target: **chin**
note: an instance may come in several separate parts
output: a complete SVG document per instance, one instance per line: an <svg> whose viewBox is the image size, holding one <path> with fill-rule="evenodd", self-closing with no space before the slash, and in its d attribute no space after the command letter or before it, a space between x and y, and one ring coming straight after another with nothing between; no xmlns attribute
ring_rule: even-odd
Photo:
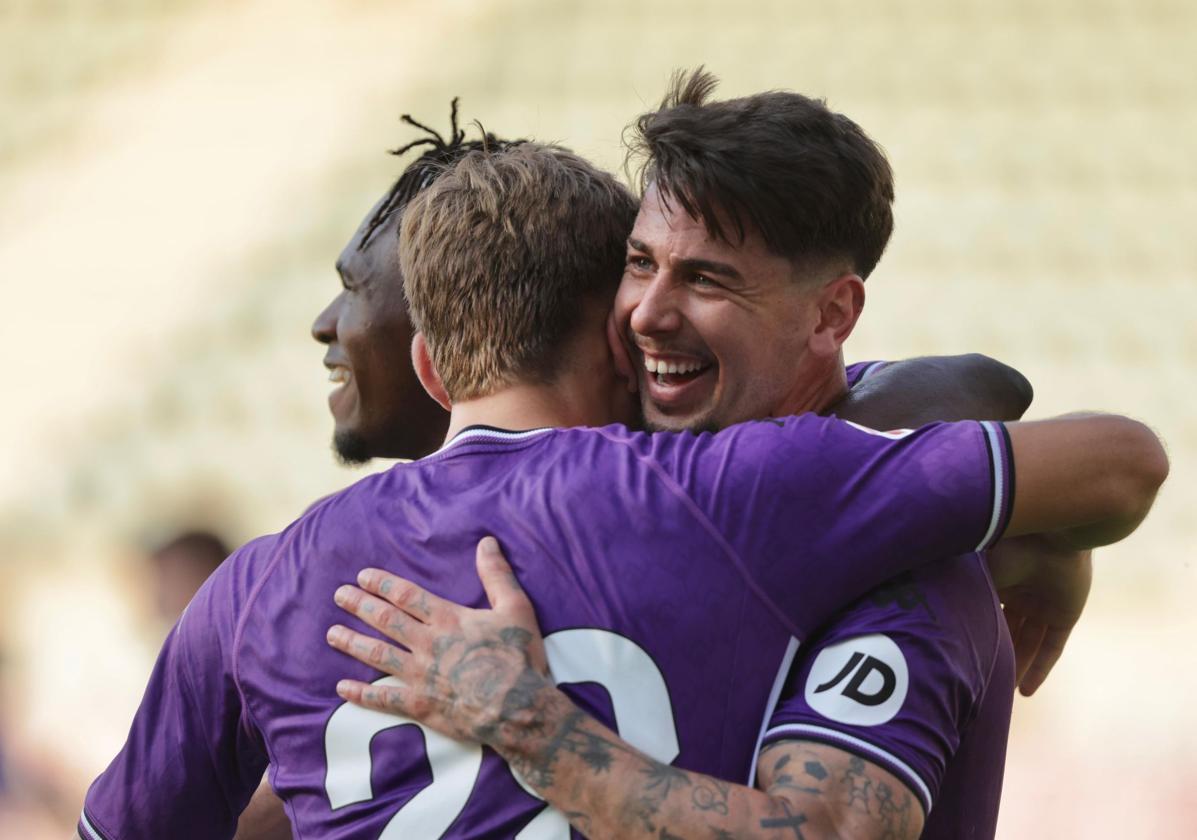
<svg viewBox="0 0 1197 840"><path fill-rule="evenodd" d="M668 415L647 406L644 415L644 428L650 431L663 431L678 432L687 431L695 433L716 432L725 427L709 412L703 413L696 412L683 415Z"/></svg>
<svg viewBox="0 0 1197 840"><path fill-rule="evenodd" d="M346 465L358 465L366 463L372 459L374 455L369 444L365 438L356 431L348 429L338 429L334 432L332 447L339 461Z"/></svg>

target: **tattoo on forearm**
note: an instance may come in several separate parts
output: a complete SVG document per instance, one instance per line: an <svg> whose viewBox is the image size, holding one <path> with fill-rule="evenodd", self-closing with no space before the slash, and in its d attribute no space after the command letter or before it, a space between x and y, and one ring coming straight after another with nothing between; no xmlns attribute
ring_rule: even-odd
<svg viewBox="0 0 1197 840"><path fill-rule="evenodd" d="M791 767L792 756L787 751L773 765L773 777L770 786L770 794L779 795L787 791L797 792L819 796L823 794L823 790L813 786L809 779L803 779L803 784L791 774L796 768ZM819 760L809 760L804 763L801 773L805 776L812 778L815 782L822 783L828 778L829 772Z"/></svg>
<svg viewBox="0 0 1197 840"><path fill-rule="evenodd" d="M848 807L860 807L867 813L872 813L869 808L869 793L873 782L866 774L865 762L861 758L853 757L849 763L849 767L845 772L842 778L848 797Z"/></svg>
<svg viewBox="0 0 1197 840"><path fill-rule="evenodd" d="M786 800L779 800L779 807L782 813L778 815L761 819L759 824L762 829L778 829L790 831L795 840L806 840L805 836L800 827L808 821L806 816L800 813L796 814Z"/></svg>
<svg viewBox="0 0 1197 840"><path fill-rule="evenodd" d="M646 780L642 795L639 799L636 813L644 827L650 832L657 830L653 819L659 812L662 805L676 786L690 786L691 782L686 772L674 767L649 761L641 771Z"/></svg>
<svg viewBox="0 0 1197 840"><path fill-rule="evenodd" d="M820 761L807 761L804 766L804 772L808 775L819 781L823 781L828 777L829 773Z"/></svg>
<svg viewBox="0 0 1197 840"><path fill-rule="evenodd" d="M910 793L902 790L895 791L886 783L878 782L876 796L878 803L878 814L884 833L880 835L879 840L905 840L911 835L912 805Z"/></svg>
<svg viewBox="0 0 1197 840"><path fill-rule="evenodd" d="M713 778L701 778L694 788L692 795L692 801L695 807L704 811L710 811L723 816L728 815L729 811L728 799L731 788L730 784Z"/></svg>

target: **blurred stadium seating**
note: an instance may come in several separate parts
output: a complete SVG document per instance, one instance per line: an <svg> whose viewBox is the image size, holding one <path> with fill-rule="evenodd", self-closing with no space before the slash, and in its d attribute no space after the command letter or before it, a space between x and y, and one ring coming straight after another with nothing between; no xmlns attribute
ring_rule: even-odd
<svg viewBox="0 0 1197 840"><path fill-rule="evenodd" d="M440 128L457 93L465 115L504 135L562 141L613 169L621 165L621 128L660 96L670 69L703 63L723 77L726 96L779 86L821 96L862 124L889 152L898 180L897 235L869 285L869 309L853 342L855 359L980 350L1016 365L1036 384L1036 417L1076 408L1106 408L1144 417L1170 445L1174 473L1147 525L1126 545L1101 552L1089 612L1057 672L1037 698L1017 703L1001 838L1189 838L1197 828L1197 722L1193 660L1197 467L1197 108L1197 5L1181 0L1053 0L818 3L618 0L406 3L257 0L5 0L0 6L0 281L8 308L2 330L15 374L0 415L0 626L16 740L53 756L75 795L121 743L156 645L137 602L137 549L178 524L215 524L243 538L282 527L312 500L355 478L331 460L322 353L307 334L310 322L338 287L332 264L345 239L403 165L382 153L410 137L396 119L402 111Z"/></svg>

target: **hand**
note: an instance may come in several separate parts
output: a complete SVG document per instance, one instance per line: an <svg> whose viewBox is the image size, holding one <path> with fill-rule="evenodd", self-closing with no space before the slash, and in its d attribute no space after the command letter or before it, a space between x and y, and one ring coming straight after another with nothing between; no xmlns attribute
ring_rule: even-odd
<svg viewBox="0 0 1197 840"><path fill-rule="evenodd" d="M989 562L1013 640L1016 660L1016 683L1023 696L1031 696L1043 683L1061 655L1073 627L1081 615L1089 593L1092 574L1091 551L1070 551L1054 547L1044 539L1032 535L1000 541L989 553Z"/></svg>
<svg viewBox="0 0 1197 840"><path fill-rule="evenodd" d="M339 695L359 706L409 717L455 739L489 744L500 726L527 712L525 698L552 684L548 678L544 648L532 605L519 585L493 537L485 537L477 547L477 569L492 610L473 609L439 598L409 581L379 569L365 569L358 575L358 586L340 586L335 595L336 603L403 647L336 625L326 635L329 645L398 679L399 685L381 686L343 679L336 688Z"/></svg>

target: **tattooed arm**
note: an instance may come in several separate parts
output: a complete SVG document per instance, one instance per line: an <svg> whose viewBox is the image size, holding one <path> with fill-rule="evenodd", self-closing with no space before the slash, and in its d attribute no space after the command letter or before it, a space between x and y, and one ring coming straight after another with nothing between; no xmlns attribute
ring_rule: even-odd
<svg viewBox="0 0 1197 840"><path fill-rule="evenodd" d="M343 587L335 594L338 604L402 645L406 650L337 625L329 630L329 644L398 678L397 686L379 686L344 680L336 689L346 699L368 708L412 717L453 738L483 743L500 753L517 773L581 832L592 838L740 838L892 840L918 837L923 821L921 805L901 782L886 771L830 746L782 741L762 754L762 791L659 763L626 743L617 734L584 713L547 677L543 648L533 609L492 538L478 545L478 568L493 610L473 610L437 598L416 585L377 569L363 571L357 587Z"/></svg>
<svg viewBox="0 0 1197 840"><path fill-rule="evenodd" d="M794 740L771 743L761 751L758 763L758 783L773 796L784 799L795 812L823 813L825 823L834 827L808 836L823 837L866 838L870 840L912 840L921 834L925 817L921 804L904 783L884 769L847 752L822 744Z"/></svg>

